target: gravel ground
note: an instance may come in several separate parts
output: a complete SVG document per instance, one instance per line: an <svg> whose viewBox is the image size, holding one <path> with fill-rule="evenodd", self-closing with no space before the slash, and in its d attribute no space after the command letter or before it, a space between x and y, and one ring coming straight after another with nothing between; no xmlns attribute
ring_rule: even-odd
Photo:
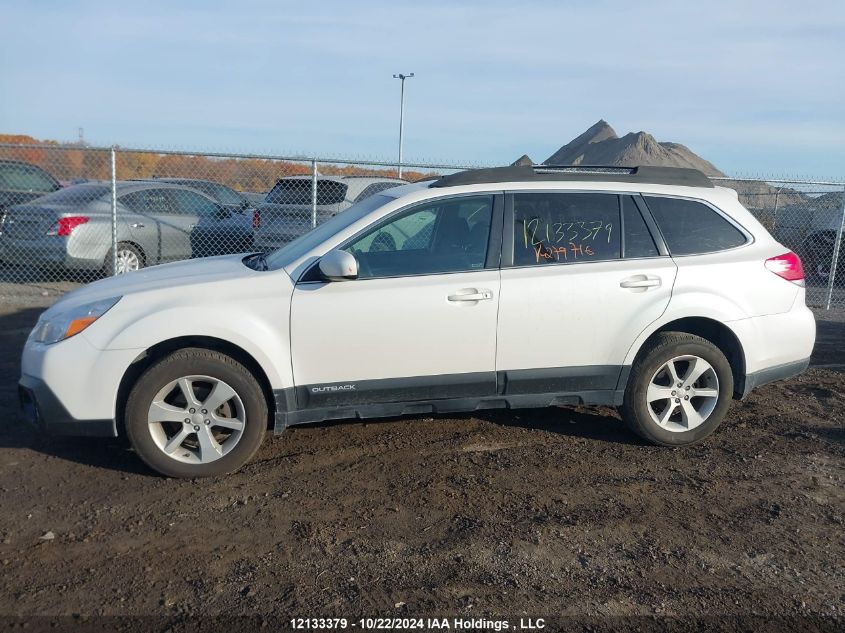
<svg viewBox="0 0 845 633"><path fill-rule="evenodd" d="M845 613L845 424L845 312L820 313L818 342L811 370L796 379L763 387L733 407L720 431L702 445L675 450L645 445L628 432L612 408L588 408L485 412L480 416L405 418L381 422L325 424L296 428L265 442L256 459L239 473L217 480L181 481L153 476L120 440L46 439L28 430L17 412L16 391L21 347L41 308L7 304L0 307L0 404L7 413L0 424L0 614L9 617L82 615L71 622L103 623L96 616L151 616L183 619L216 614L266 616L281 627L290 617L423 616L485 618L548 617L547 631L567 628L564 623L615 628L680 623L697 630L745 624L751 616L780 617L776 627L835 631ZM633 625L617 616L645 616Z"/></svg>

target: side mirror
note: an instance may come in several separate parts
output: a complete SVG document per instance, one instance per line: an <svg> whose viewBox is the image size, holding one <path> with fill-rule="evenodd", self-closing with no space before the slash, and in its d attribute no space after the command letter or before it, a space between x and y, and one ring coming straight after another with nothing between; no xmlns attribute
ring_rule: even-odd
<svg viewBox="0 0 845 633"><path fill-rule="evenodd" d="M358 265L357 261L353 255L347 252L340 250L332 250L324 255L320 260L318 266L323 278L329 281L341 281L355 279L358 277Z"/></svg>

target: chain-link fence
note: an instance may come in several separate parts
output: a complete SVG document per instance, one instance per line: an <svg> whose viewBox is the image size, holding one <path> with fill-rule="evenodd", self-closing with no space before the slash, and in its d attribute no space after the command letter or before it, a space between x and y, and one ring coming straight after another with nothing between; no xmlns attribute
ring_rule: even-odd
<svg viewBox="0 0 845 633"><path fill-rule="evenodd" d="M385 189L465 168L459 165L404 164L401 179L394 164L330 159L260 155L197 154L169 151L76 146L0 144L0 301L35 295L51 297L96 279L159 264L194 258L278 248L358 201Z"/></svg>
<svg viewBox="0 0 845 633"><path fill-rule="evenodd" d="M358 201L390 187L473 166L465 165L404 164L401 180L394 164L321 158L233 154L204 154L169 151L80 146L0 144L0 302L41 295L47 299L92 280L166 262L280 247ZM741 200L782 243L802 256L807 274L809 304L824 307L845 307L845 253L840 254L845 196L842 183L801 180L790 181L731 178L717 183L737 190Z"/></svg>
<svg viewBox="0 0 845 633"><path fill-rule="evenodd" d="M840 253L843 235L843 214L845 210L845 184L829 181L733 178L711 178L716 184L736 190L743 205L750 210L775 238L801 257L806 277L808 305L830 309L832 307L845 308L845 253Z"/></svg>

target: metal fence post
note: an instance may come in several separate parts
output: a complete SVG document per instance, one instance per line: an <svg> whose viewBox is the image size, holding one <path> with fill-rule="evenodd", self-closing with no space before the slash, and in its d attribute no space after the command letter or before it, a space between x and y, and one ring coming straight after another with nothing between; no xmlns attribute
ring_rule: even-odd
<svg viewBox="0 0 845 633"><path fill-rule="evenodd" d="M117 251L117 212L116 189L116 150L113 145L110 150L111 168L111 215L112 231L111 240L112 246L111 250L112 256L112 273L114 277L118 274Z"/></svg>
<svg viewBox="0 0 845 633"><path fill-rule="evenodd" d="M773 230L777 227L777 216L779 204L779 196L784 186L782 184L777 190L775 196L775 203L773 212L772 227Z"/></svg>
<svg viewBox="0 0 845 633"><path fill-rule="evenodd" d="M311 200L312 228L317 226L317 190L318 186L317 179L317 161L312 159L311 182Z"/></svg>
<svg viewBox="0 0 845 633"><path fill-rule="evenodd" d="M826 305L826 309L830 311L833 295L833 291L835 283L836 273L840 252L840 248L843 236L843 230L845 230L845 187L843 187L842 196L842 203L840 206L840 222L835 241L829 278L829 284Z"/></svg>

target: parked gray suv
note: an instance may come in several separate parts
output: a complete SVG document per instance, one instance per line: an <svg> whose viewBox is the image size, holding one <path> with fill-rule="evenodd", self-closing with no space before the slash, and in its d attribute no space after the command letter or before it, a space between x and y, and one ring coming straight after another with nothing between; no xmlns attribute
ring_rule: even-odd
<svg viewBox="0 0 845 633"><path fill-rule="evenodd" d="M230 211L207 196L192 188L161 182L126 181L117 183L117 273L124 273L154 264L191 258L249 251L253 249L253 233L250 216ZM45 267L61 267L73 270L112 272L112 193L110 183L92 182L68 187L25 204L13 206L4 214L0 228L0 260L9 263L34 262Z"/></svg>

